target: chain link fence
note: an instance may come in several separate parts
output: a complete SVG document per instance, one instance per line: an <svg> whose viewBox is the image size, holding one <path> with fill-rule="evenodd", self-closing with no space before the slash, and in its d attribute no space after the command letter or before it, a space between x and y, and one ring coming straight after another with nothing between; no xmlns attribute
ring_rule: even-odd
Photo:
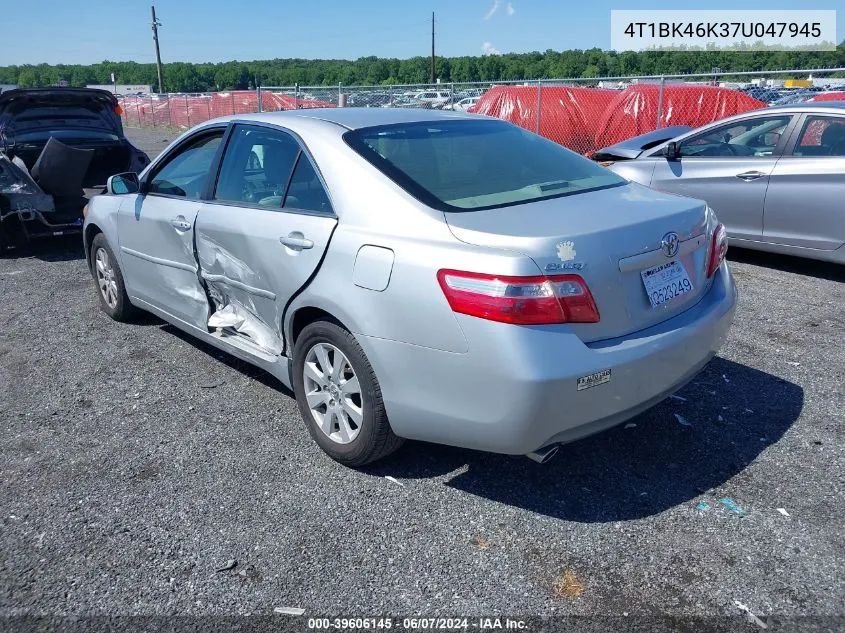
<svg viewBox="0 0 845 633"><path fill-rule="evenodd" d="M255 90L206 93L119 96L124 124L129 127L171 127L185 129L220 116L320 107L420 108L475 112L505 119L588 156L597 149L662 127L678 125L700 126L731 115L776 104L816 100L845 99L845 68L801 69L732 73L716 69L708 74L549 79L524 81L352 86L267 86Z"/></svg>

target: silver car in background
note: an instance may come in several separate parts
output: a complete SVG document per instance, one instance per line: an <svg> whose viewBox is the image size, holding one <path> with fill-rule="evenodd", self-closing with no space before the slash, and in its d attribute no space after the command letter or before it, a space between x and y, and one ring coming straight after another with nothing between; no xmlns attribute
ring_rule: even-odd
<svg viewBox="0 0 845 633"><path fill-rule="evenodd" d="M615 162L608 167L625 178L661 190L704 199L726 226L730 242L738 246L840 263L845 262L845 102L820 102L772 107L731 117L691 131L644 152L634 160Z"/></svg>
<svg viewBox="0 0 845 633"><path fill-rule="evenodd" d="M662 400L697 374L723 342L734 314L736 291L724 257L727 246L724 229L704 202L656 192L628 181L550 141L497 119L452 112L337 108L245 115L208 122L182 135L139 176L124 173L109 180L109 193L91 201L84 226L85 248L104 311L117 320L128 320L136 308L149 311L205 342L267 370L295 392L305 424L316 442L334 459L356 467L389 454L408 438L547 460L559 444L614 426Z"/></svg>

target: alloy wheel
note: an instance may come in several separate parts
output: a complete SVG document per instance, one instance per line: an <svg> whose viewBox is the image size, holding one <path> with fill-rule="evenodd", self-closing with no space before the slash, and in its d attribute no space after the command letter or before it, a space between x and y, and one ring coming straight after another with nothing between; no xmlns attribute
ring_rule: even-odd
<svg viewBox="0 0 845 633"><path fill-rule="evenodd" d="M347 357L336 347L328 343L316 343L306 354L303 370L305 398L317 427L331 440L339 444L349 444L359 435L363 421L363 404L360 383Z"/></svg>
<svg viewBox="0 0 845 633"><path fill-rule="evenodd" d="M116 308L118 300L118 292L114 269L111 263L108 252L104 248L100 248L96 250L95 261L96 276L100 292L107 305L112 309Z"/></svg>

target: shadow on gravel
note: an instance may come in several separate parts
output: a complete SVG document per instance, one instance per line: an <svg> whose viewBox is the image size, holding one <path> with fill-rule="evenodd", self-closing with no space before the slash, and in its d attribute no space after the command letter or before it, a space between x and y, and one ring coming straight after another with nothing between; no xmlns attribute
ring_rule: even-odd
<svg viewBox="0 0 845 633"><path fill-rule="evenodd" d="M84 259L84 251L81 234L74 234L66 236L48 237L35 239L29 243L25 243L13 248L0 251L0 259L12 260L17 259L34 258L44 261L53 262L72 261Z"/></svg>
<svg viewBox="0 0 845 633"><path fill-rule="evenodd" d="M186 343L214 358L215 360L228 366L248 377L291 398L295 397L293 393L273 376L265 371L201 341L173 326L166 323L162 326L162 330L179 338ZM159 323L164 323L156 317L150 315L150 319L154 319Z"/></svg>
<svg viewBox="0 0 845 633"><path fill-rule="evenodd" d="M644 518L687 502L702 493L718 487L739 473L770 445L776 443L801 414L804 396L801 387L766 373L716 357L695 380L677 394L686 400L669 399L630 421L637 426L625 429L624 425L562 447L556 457L543 466L525 458L496 455L411 441L393 456L366 469L369 474L402 478L432 478L467 467L445 483L450 487L497 502L565 520L581 522L606 522ZM674 417L677 412L692 426L684 426Z"/></svg>
<svg viewBox="0 0 845 633"><path fill-rule="evenodd" d="M728 253L728 259L730 260L801 275L809 276L832 281L845 282L845 266L828 262L824 262L791 256L731 247Z"/></svg>

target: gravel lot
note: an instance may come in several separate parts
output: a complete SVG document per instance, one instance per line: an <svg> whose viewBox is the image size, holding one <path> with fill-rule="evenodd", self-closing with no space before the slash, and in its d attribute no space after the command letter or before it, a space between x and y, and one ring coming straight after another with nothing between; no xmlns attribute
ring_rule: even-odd
<svg viewBox="0 0 845 633"><path fill-rule="evenodd" d="M737 600L762 618L845 615L845 416L845 268L733 250L730 259L742 296L729 343L692 385L627 425L567 446L549 464L412 442L388 460L363 471L347 470L325 457L306 432L291 394L266 374L190 339L152 316L130 326L113 322L101 312L77 239L46 243L30 254L0 256L0 477L0 615L272 614L274 607L303 607L308 615L620 615L736 616L734 630L745 630ZM128 131L152 155L173 138L172 133ZM741 516L719 502L729 497L747 516Z"/></svg>

